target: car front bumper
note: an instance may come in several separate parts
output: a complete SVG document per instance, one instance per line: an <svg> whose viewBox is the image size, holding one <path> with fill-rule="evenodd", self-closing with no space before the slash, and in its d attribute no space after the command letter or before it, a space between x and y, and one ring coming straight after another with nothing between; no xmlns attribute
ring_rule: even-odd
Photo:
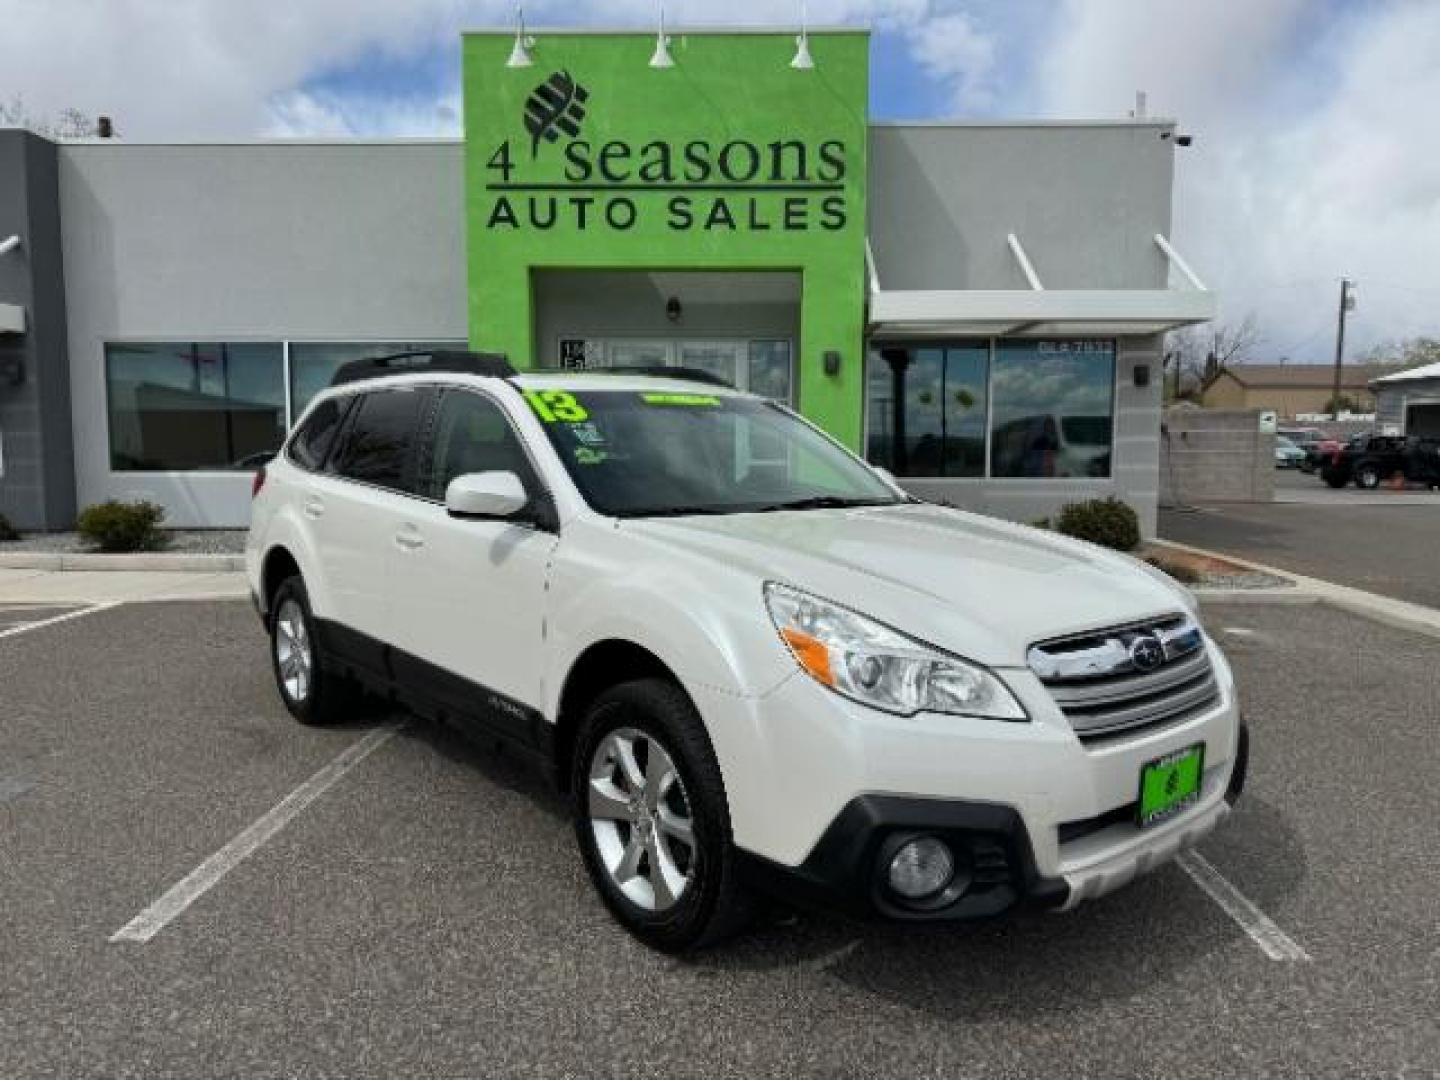
<svg viewBox="0 0 1440 1080"><path fill-rule="evenodd" d="M1020 907L1067 909L1116 889L1196 843L1224 820L1244 784L1248 749L1227 664L1210 644L1221 695L1215 707L1177 723L1097 746L1082 745L1043 687L1023 673L1006 674L1032 721L1016 723L933 716L893 717L854 704L799 675L762 700L696 694L721 763L742 870L753 885L794 900L864 915L913 920L978 918ZM949 845L968 884L954 904L924 911L906 907L884 884L888 862L897 844L925 834ZM1172 818L1143 828L1136 822L1139 776L1144 764L1197 742L1205 745L1205 769L1199 800Z"/></svg>

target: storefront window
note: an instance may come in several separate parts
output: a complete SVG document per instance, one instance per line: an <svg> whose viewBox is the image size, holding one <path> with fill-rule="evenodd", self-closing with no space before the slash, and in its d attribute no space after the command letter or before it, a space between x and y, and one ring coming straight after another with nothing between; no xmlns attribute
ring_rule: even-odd
<svg viewBox="0 0 1440 1080"><path fill-rule="evenodd" d="M293 417L298 420L312 399L329 385L337 369L348 361L412 351L441 350L462 350L468 347L464 342L367 342L363 343L323 342L291 343L290 354Z"/></svg>
<svg viewBox="0 0 1440 1080"><path fill-rule="evenodd" d="M1113 433L1114 342L1023 340L956 344L876 346L868 358L866 392L868 459L900 476L976 478L1044 477L1059 478L1110 476Z"/></svg>
<svg viewBox="0 0 1440 1080"><path fill-rule="evenodd" d="M992 475L998 477L1090 478L1110 476L1113 434L1114 345L1107 341L1042 341L999 341L996 346L993 372Z"/></svg>
<svg viewBox="0 0 1440 1080"><path fill-rule="evenodd" d="M788 403L791 399L791 343L787 340L755 340L748 343L748 391L770 399Z"/></svg>
<svg viewBox="0 0 1440 1080"><path fill-rule="evenodd" d="M868 452L870 460L901 476L958 477L983 477L985 473L985 426L989 352L987 343L952 346L918 347L882 347L871 354L867 378Z"/></svg>
<svg viewBox="0 0 1440 1080"><path fill-rule="evenodd" d="M245 469L279 448L286 430L283 346L278 343L208 343L109 343L105 348L112 469L126 471Z"/></svg>

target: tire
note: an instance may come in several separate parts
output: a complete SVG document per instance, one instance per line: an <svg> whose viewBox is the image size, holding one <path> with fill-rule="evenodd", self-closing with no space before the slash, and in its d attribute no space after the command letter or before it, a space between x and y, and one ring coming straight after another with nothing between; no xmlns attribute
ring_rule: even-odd
<svg viewBox="0 0 1440 1080"><path fill-rule="evenodd" d="M739 882L726 796L717 760L698 713L682 689L666 679L643 679L620 684L602 693L590 706L581 724L571 769L576 835L585 865L598 892L616 920L643 943L665 953L685 952L716 943L743 927L752 910L751 900Z"/></svg>
<svg viewBox="0 0 1440 1080"><path fill-rule="evenodd" d="M1344 472L1338 469L1329 468L1322 471L1322 478L1329 487L1337 489L1343 488L1348 483L1348 477Z"/></svg>
<svg viewBox="0 0 1440 1080"><path fill-rule="evenodd" d="M1383 479L1379 467L1374 462L1362 461L1354 468L1354 478L1358 487L1365 490L1374 490L1378 488Z"/></svg>
<svg viewBox="0 0 1440 1080"><path fill-rule="evenodd" d="M269 620L272 669L282 701L295 719L306 725L323 725L333 723L352 715L357 696L354 685L350 681L327 670L326 663L316 645L315 622L302 578L297 575L283 581L271 600Z"/></svg>

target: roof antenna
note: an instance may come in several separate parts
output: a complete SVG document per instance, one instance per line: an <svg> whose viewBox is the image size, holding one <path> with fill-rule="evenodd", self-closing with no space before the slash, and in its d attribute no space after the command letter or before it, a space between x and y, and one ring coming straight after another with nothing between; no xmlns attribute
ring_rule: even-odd
<svg viewBox="0 0 1440 1080"><path fill-rule="evenodd" d="M533 66L533 58L530 51L535 45L534 38L526 34L523 11L523 5L517 4L516 8L517 30L514 44L506 66L510 68L527 68Z"/></svg>
<svg viewBox="0 0 1440 1080"><path fill-rule="evenodd" d="M806 0L801 1L801 32L796 39L797 47L796 53L790 64L793 69L800 70L814 70L815 64L809 48L808 35L808 17Z"/></svg>
<svg viewBox="0 0 1440 1080"><path fill-rule="evenodd" d="M659 6L659 23L655 50L649 63L650 68L661 69L667 69L675 67L675 63L669 51L670 39L665 30L665 16L663 0Z"/></svg>

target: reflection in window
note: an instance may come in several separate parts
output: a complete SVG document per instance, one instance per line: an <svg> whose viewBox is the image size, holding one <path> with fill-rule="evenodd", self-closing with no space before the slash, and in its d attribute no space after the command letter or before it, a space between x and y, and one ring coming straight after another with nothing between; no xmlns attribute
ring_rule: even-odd
<svg viewBox="0 0 1440 1080"><path fill-rule="evenodd" d="M867 373L868 458L899 476L954 477L982 477L985 472L985 421L989 347L984 344L943 347L881 347L871 355Z"/></svg>
<svg viewBox="0 0 1440 1080"><path fill-rule="evenodd" d="M210 343L109 344L105 346L111 465L116 470L192 470L248 468L279 448L286 430L282 345L275 343Z"/></svg>
<svg viewBox="0 0 1440 1080"><path fill-rule="evenodd" d="M747 388L749 392L784 403L791 402L791 342L787 340L753 340L748 344L748 381Z"/></svg>
<svg viewBox="0 0 1440 1080"><path fill-rule="evenodd" d="M1110 476L1113 434L1114 345L1107 341L1000 341L996 346L993 376L992 476L1000 477L1094 478Z"/></svg>
<svg viewBox="0 0 1440 1080"><path fill-rule="evenodd" d="M342 364L352 360L391 355L404 352L438 350L464 350L468 346L462 341L445 342L369 342L363 343L321 342L291 343L290 352L293 417L298 420L312 399L321 391L328 388L335 373Z"/></svg>

